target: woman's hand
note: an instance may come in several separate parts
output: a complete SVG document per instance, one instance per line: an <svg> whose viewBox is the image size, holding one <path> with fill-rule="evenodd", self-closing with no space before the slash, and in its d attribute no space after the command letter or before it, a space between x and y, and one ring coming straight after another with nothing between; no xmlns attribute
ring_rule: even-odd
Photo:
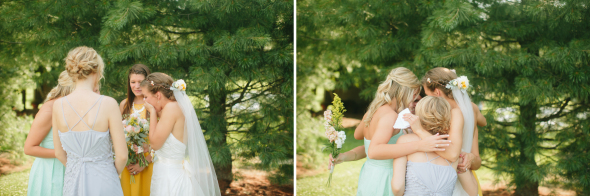
<svg viewBox="0 0 590 196"><path fill-rule="evenodd" d="M345 156L344 153L343 153L339 154L339 155L335 160L332 156L332 154L329 155L329 163L328 170L330 170L332 166L335 166L337 164L343 163L344 161L343 157Z"/></svg>
<svg viewBox="0 0 590 196"><path fill-rule="evenodd" d="M446 140L444 139L449 137L449 135L440 135L437 133L436 135L430 136L419 141L419 144L418 151L423 152L444 151L445 151L445 147L451 146L450 145L451 141L450 140Z"/></svg>
<svg viewBox="0 0 590 196"><path fill-rule="evenodd" d="M149 104L144 98L144 106L150 113L154 113L156 112L154 107L152 106L154 105Z"/></svg>
<svg viewBox="0 0 590 196"><path fill-rule="evenodd" d="M127 166L127 168L130 174L135 175L143 171L146 167L140 167L139 164L131 164Z"/></svg>
<svg viewBox="0 0 590 196"><path fill-rule="evenodd" d="M419 117L415 115L411 114L404 114L402 118L410 124L410 126L411 130L416 131L423 131L423 129L420 123Z"/></svg>
<svg viewBox="0 0 590 196"><path fill-rule="evenodd" d="M457 169L459 173L463 173L467 171L467 170L471 168L471 164L474 159L475 159L475 155L471 153L469 153L461 152L460 156L461 158L461 162L458 163Z"/></svg>

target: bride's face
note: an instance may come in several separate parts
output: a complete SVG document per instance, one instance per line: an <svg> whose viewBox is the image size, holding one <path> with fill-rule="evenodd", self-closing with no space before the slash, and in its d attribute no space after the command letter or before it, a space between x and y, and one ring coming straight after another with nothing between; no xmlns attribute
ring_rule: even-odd
<svg viewBox="0 0 590 196"><path fill-rule="evenodd" d="M154 94L149 91L147 87L141 87L141 92L144 97L145 101L152 105L156 111L157 112L161 112L159 111L163 108L159 105L159 96L157 95L162 95L158 93Z"/></svg>
<svg viewBox="0 0 590 196"><path fill-rule="evenodd" d="M129 77L130 87L135 96L143 96L142 90L140 86L140 84L145 78L146 77L142 74L130 74Z"/></svg>

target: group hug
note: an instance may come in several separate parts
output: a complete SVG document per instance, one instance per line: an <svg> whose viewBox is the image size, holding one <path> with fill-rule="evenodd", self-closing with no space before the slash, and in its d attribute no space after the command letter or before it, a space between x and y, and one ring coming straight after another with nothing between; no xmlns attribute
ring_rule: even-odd
<svg viewBox="0 0 590 196"><path fill-rule="evenodd" d="M329 167L343 162L367 159L362 167L358 182L357 196L398 196L407 195L468 196L483 195L475 172L481 165L478 144L478 126L486 126L487 122L476 104L472 103L467 90L470 86L466 76L458 77L454 70L440 67L429 70L420 80L407 68L399 67L390 71L384 82L379 85L375 96L354 133L355 140L364 140L364 145L340 154L334 158L330 156ZM409 128L401 129L393 128L397 121L404 121L410 124ZM409 113L399 114L406 109L410 109Z"/></svg>
<svg viewBox="0 0 590 196"><path fill-rule="evenodd" d="M93 48L82 46L70 50L65 60L65 70L59 75L58 84L48 94L46 99L36 115L24 145L25 154L36 157L30 172L27 195L75 196L92 196L96 195L121 196L173 196L182 195L217 196L221 195L215 172L207 146L194 108L186 93L186 83L182 80L175 81L165 73L151 73L149 68L142 64L133 65L128 71L127 98L119 103L113 98L100 94L100 82L104 77L104 63L101 57ZM130 121L140 121L147 126L140 129L145 130L145 144L141 146L128 144L130 139L138 139L139 126L123 125ZM136 154L145 156L143 164L131 161Z"/></svg>

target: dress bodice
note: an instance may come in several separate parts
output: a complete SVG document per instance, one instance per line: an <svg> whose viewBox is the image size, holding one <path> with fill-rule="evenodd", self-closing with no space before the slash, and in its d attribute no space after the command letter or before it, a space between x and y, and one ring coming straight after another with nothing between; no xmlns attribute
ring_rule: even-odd
<svg viewBox="0 0 590 196"><path fill-rule="evenodd" d="M173 136L171 132L170 134L166 140L161 148L155 152L156 154L156 159L160 159L177 160L181 162L184 160L186 148L185 144L180 141Z"/></svg>
<svg viewBox="0 0 590 196"><path fill-rule="evenodd" d="M46 136L42 141L39 146L43 147L44 148L50 149L54 149L53 137L53 133L52 127L49 132Z"/></svg>
<svg viewBox="0 0 590 196"><path fill-rule="evenodd" d="M379 160L370 159L367 155L367 161L365 162L373 165L391 168L393 168L393 159ZM389 141L388 144L395 144L401 135L403 135L403 131L400 130L398 134L394 135ZM371 140L364 138L365 153L368 155L368 152Z"/></svg>
<svg viewBox="0 0 590 196"><path fill-rule="evenodd" d="M407 161L405 195L418 195L441 196L451 196L457 180L457 173L453 166L447 161L448 165L439 165L431 163L431 161L439 157L429 160L426 154L427 162L417 162Z"/></svg>

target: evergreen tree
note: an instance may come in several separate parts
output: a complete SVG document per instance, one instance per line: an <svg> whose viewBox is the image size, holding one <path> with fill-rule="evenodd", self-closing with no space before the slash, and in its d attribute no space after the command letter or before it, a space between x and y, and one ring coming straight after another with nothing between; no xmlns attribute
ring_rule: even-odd
<svg viewBox="0 0 590 196"><path fill-rule="evenodd" d="M125 97L127 70L132 64L141 63L148 65L153 71L168 73L175 79L184 79L188 86L187 92L192 98L205 135L222 190L228 187L234 178L232 174L232 161L238 159L251 160L256 157L261 161L256 165L273 173L271 180L278 184L292 183L293 173L293 84L293 3L289 1L246 1L242 0L190 1L59 1L4 1L0 7L2 31L2 59L20 58L17 64L43 68L39 75L56 74L47 70L63 70L63 60L70 49L83 45L95 48L105 60L106 68L102 93L116 98L120 101Z"/></svg>
<svg viewBox="0 0 590 196"><path fill-rule="evenodd" d="M311 67L317 65L334 73L335 89L345 89L355 86L364 89L360 95L369 99L384 76L392 67L403 66L410 68L420 77L429 69L440 66L456 69L458 74L468 76L475 87L471 90L473 102L483 101L488 125L480 131L480 145L484 166L492 169L499 174L509 174L516 195L538 195L538 185L556 183L575 190L580 196L590 194L590 171L587 166L590 156L586 153L590 147L590 130L588 121L590 86L588 80L590 57L588 48L590 43L589 25L585 22L590 18L590 10L586 1L569 0L554 2L524 0L515 2L487 0L413 1L305 1L298 4L298 10L304 14L298 15L298 48L303 48L298 53L298 76L303 72L322 73ZM309 95L314 88L302 90Z"/></svg>

